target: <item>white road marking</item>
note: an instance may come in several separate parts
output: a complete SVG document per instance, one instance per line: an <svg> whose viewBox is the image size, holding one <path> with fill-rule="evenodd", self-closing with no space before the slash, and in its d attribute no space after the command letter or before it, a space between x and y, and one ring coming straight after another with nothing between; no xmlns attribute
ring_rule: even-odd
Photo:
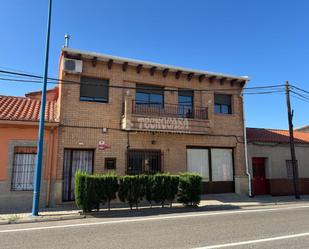
<svg viewBox="0 0 309 249"><path fill-rule="evenodd" d="M261 239L244 241L231 243L221 244L209 246L194 248L197 249L212 249L221 248L238 246L252 244L267 242L271 241L282 240L287 239L300 237L309 236L309 232L305 233L302 233L289 235L274 237L267 238Z"/></svg>
<svg viewBox="0 0 309 249"><path fill-rule="evenodd" d="M19 232L30 231L65 228L78 227L101 225L113 224L122 223L141 222L145 221L164 220L174 219L181 218L186 218L206 216L224 215L231 214L255 213L262 212L267 212L287 210L309 208L309 205L304 205L302 206L297 206L278 208L274 208L246 210L220 211L189 214L168 216L156 217L138 218L106 221L99 222L85 223L72 224L62 225L48 226L24 228L4 230L0 230L0 234L3 233Z"/></svg>

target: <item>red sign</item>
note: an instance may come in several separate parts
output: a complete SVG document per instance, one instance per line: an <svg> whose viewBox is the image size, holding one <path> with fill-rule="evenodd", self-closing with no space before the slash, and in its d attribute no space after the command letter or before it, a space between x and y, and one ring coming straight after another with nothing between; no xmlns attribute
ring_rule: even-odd
<svg viewBox="0 0 309 249"><path fill-rule="evenodd" d="M104 142L106 141L99 141L98 145L98 149L100 150L104 150L112 147Z"/></svg>

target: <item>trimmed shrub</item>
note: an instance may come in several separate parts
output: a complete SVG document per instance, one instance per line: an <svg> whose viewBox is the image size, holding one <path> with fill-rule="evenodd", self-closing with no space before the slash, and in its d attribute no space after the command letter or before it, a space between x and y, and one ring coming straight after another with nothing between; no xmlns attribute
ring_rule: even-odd
<svg viewBox="0 0 309 249"><path fill-rule="evenodd" d="M164 179L164 174L157 174L152 177L154 177L153 180L153 199L156 203L160 203L162 207L164 207L164 203L167 197L167 195L166 190L167 190Z"/></svg>
<svg viewBox="0 0 309 249"><path fill-rule="evenodd" d="M75 175L75 201L78 207L82 209L85 212L90 212L92 209L97 207L99 202L98 196L96 192L97 187L96 184L95 177L84 172L78 171L77 171Z"/></svg>
<svg viewBox="0 0 309 249"><path fill-rule="evenodd" d="M144 176L136 175L128 175L124 176L119 177L119 190L118 194L119 198L122 202L127 202L129 205L131 210L132 209L134 204L136 205L136 209L138 209L138 205L145 195L145 189L144 184L145 178Z"/></svg>
<svg viewBox="0 0 309 249"><path fill-rule="evenodd" d="M172 207L172 204L178 192L179 180L179 176L177 175L170 175L168 179L169 179L168 183L169 187L168 185L167 201L168 200L170 204L170 207Z"/></svg>
<svg viewBox="0 0 309 249"><path fill-rule="evenodd" d="M105 205L105 204L107 201L106 191L105 182L105 178L103 174L98 174L94 175L96 179L95 184L96 186L97 202L96 208L98 212L100 208L100 204Z"/></svg>
<svg viewBox="0 0 309 249"><path fill-rule="evenodd" d="M118 184L118 178L116 174L114 173L110 173L102 175L100 180L102 189L102 196L104 196L104 198L103 200L107 202L108 208L109 211L110 209L110 204L113 199L116 199L116 194L118 190L119 185Z"/></svg>
<svg viewBox="0 0 309 249"><path fill-rule="evenodd" d="M166 174L157 174L153 176L153 182L152 191L153 197L152 195L153 200L157 203L160 203L163 208L165 203L168 200L171 206L174 199L178 191L178 187L179 177L175 175L171 175L168 173L164 173Z"/></svg>
<svg viewBox="0 0 309 249"><path fill-rule="evenodd" d="M75 185L74 189L75 197L75 201L77 206L84 211L86 211L87 207L87 196L86 192L85 185L87 174L78 170L75 174Z"/></svg>
<svg viewBox="0 0 309 249"><path fill-rule="evenodd" d="M143 176L144 178L145 196L145 198L149 203L152 208L153 194L154 178L154 176L152 175L145 175Z"/></svg>
<svg viewBox="0 0 309 249"><path fill-rule="evenodd" d="M197 206L200 202L201 196L201 188L202 178L199 174L193 173L181 173L179 179L179 187L178 198L178 202L183 203L184 205Z"/></svg>

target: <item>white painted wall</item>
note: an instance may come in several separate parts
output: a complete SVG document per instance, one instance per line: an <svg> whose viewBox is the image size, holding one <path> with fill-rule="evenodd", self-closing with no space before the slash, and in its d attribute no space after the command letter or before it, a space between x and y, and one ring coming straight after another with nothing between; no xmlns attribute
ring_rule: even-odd
<svg viewBox="0 0 309 249"><path fill-rule="evenodd" d="M287 178L286 160L291 160L290 148L288 144L264 143L248 143L248 152L249 170L252 175L252 157L266 157L266 177L269 179L278 179ZM304 178L309 178L309 145L305 145L297 144L295 147L296 153L296 157L298 161L298 165L299 177Z"/></svg>

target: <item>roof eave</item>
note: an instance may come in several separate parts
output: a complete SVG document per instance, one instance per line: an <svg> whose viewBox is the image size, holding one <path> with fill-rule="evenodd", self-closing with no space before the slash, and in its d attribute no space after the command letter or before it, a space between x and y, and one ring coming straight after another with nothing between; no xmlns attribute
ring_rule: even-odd
<svg viewBox="0 0 309 249"><path fill-rule="evenodd" d="M69 48L62 48L62 52L66 52L70 54L81 55L85 58L91 59L95 57L99 60L104 61L113 60L113 63L116 63L121 64L127 61L129 65L137 66L140 64L147 68L155 67L160 70L163 70L167 68L172 72L182 71L182 73L189 74L189 73L193 73L196 75L200 75L215 76L219 78L224 78L233 80L233 79L241 81L245 81L246 83L251 79L247 76L238 76L226 74L211 72L210 71L198 70L193 69L174 66L163 64L146 61L133 59L122 57L114 56L106 54L87 51Z"/></svg>
<svg viewBox="0 0 309 249"><path fill-rule="evenodd" d="M22 125L33 126L37 126L39 125L39 121L25 120L14 120L0 119L0 124L17 125ZM45 126L50 127L55 127L59 126L59 122L49 121L45 121Z"/></svg>

